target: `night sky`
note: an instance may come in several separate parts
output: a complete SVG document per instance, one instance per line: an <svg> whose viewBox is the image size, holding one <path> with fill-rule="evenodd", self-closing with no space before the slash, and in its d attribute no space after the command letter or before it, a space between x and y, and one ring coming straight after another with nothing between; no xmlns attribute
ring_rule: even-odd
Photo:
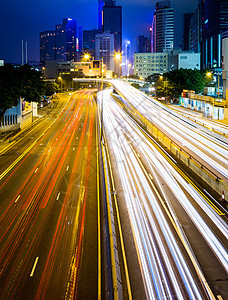
<svg viewBox="0 0 228 300"><path fill-rule="evenodd" d="M28 61L39 61L39 32L46 30L55 30L55 24L61 24L63 18L70 17L78 21L78 25L83 27L83 29L90 29L97 28L98 19L97 10L97 0L31 0L7 0L2 1L0 13L0 59L4 59L5 62L20 63L21 59L21 40L28 40ZM147 36L151 25L156 0L117 0L116 3L123 6L123 42L129 40L135 42L137 36L142 34ZM172 0L172 6L174 7L175 35L175 47L177 47L182 43L183 27L182 29L183 19L183 13L188 12L194 12L197 7L197 0Z"/></svg>

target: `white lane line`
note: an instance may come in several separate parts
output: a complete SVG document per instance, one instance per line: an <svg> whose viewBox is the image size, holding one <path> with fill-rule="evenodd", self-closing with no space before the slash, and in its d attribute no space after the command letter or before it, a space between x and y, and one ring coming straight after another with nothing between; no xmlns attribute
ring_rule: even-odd
<svg viewBox="0 0 228 300"><path fill-rule="evenodd" d="M67 166L66 171L70 170L69 169L69 166Z"/></svg>
<svg viewBox="0 0 228 300"><path fill-rule="evenodd" d="M18 196L15 201L15 204L21 196L22 195L18 195Z"/></svg>
<svg viewBox="0 0 228 300"><path fill-rule="evenodd" d="M75 148L75 146L73 149L74 152Z"/></svg>
<svg viewBox="0 0 228 300"><path fill-rule="evenodd" d="M60 195L60 191L57 196L56 200L59 200Z"/></svg>
<svg viewBox="0 0 228 300"><path fill-rule="evenodd" d="M38 262L39 257L36 257L36 259L33 266L32 270L30 274L30 277L32 277L35 271L36 266Z"/></svg>
<svg viewBox="0 0 228 300"><path fill-rule="evenodd" d="M38 170L38 167L34 172L35 174Z"/></svg>

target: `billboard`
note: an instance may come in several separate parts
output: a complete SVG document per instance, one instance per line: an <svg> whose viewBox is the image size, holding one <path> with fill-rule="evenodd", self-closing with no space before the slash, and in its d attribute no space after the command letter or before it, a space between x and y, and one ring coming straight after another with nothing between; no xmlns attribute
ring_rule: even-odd
<svg viewBox="0 0 228 300"><path fill-rule="evenodd" d="M92 64L93 62L92 67L94 69L100 69L100 63L102 63L98 60L93 60Z"/></svg>

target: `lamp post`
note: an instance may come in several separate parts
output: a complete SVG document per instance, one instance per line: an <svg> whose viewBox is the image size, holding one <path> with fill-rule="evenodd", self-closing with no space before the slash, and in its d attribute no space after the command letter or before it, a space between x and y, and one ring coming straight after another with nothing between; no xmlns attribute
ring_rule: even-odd
<svg viewBox="0 0 228 300"><path fill-rule="evenodd" d="M103 138L103 72L104 74L103 65L103 56L102 58L102 63L101 67L102 69L101 74L102 72L101 77L102 75L101 80L102 78L101 85L101 91L102 95L101 104L101 142Z"/></svg>
<svg viewBox="0 0 228 300"><path fill-rule="evenodd" d="M121 59L121 53L116 53L115 56L114 56L117 62L117 66L118 66L117 70L118 72L118 76L121 76L120 71L120 66L119 62Z"/></svg>
<svg viewBox="0 0 228 300"><path fill-rule="evenodd" d="M58 78L60 81L60 94L62 91L62 77L60 75Z"/></svg>

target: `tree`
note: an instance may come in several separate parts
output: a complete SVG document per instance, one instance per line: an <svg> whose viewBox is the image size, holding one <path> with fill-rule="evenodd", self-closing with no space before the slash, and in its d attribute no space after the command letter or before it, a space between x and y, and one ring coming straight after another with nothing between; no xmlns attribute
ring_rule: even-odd
<svg viewBox="0 0 228 300"><path fill-rule="evenodd" d="M183 90L184 89L189 90L193 90L197 93L201 93L206 83L205 79L205 75L204 73L199 71L200 70L184 69L177 69L179 70L174 70L164 74L164 77L168 79L169 83L172 87L172 92L174 96L180 96Z"/></svg>
<svg viewBox="0 0 228 300"><path fill-rule="evenodd" d="M27 65L21 66L13 66L9 64L5 64L7 65L0 67L0 114L3 115L6 110L11 107L17 105L19 97L23 98L29 102L33 101L37 102L40 101L41 97L44 93L44 82L40 72L37 71L33 68Z"/></svg>
<svg viewBox="0 0 228 300"><path fill-rule="evenodd" d="M53 82L47 81L45 81L44 88L44 95L49 96L50 96L57 92L58 90L58 84Z"/></svg>

